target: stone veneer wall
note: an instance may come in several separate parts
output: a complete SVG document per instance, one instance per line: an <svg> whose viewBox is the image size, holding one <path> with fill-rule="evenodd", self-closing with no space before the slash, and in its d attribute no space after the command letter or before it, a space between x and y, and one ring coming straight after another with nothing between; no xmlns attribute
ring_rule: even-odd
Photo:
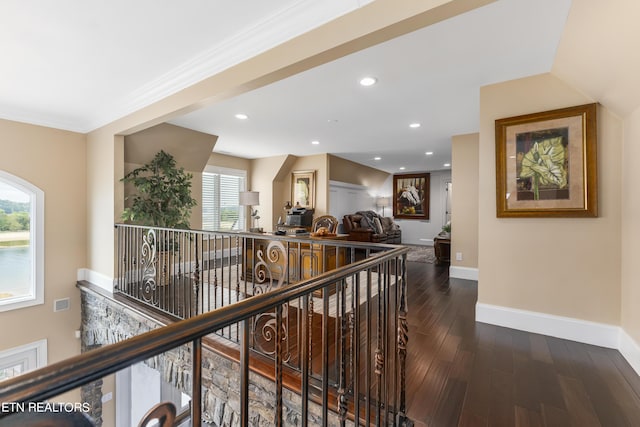
<svg viewBox="0 0 640 427"><path fill-rule="evenodd" d="M115 343L165 325L101 292L94 291L81 284L82 298L82 341L83 351L101 346ZM203 348L202 358L203 422L221 426L239 426L240 384L239 364ZM145 361L148 366L159 371L163 380L191 396L191 353L188 346L182 346ZM249 382L250 404L250 425L259 426L274 426L275 390L275 383L255 373L251 373ZM287 389L283 389L283 409L284 425L297 426L301 424L301 396ZM102 425L101 380L83 388L83 398L90 403L94 411L92 415L98 426ZM322 425L321 406L309 403L309 425ZM328 425L339 425L339 419L337 414L330 411ZM354 425L348 421L347 425Z"/></svg>

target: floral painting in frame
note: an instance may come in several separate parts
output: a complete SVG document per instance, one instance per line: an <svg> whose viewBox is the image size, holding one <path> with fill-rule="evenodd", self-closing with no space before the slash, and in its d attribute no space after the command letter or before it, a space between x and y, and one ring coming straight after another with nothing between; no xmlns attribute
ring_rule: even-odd
<svg viewBox="0 0 640 427"><path fill-rule="evenodd" d="M597 103L579 106L520 116L496 120L496 177L497 217L597 217L596 123Z"/></svg>

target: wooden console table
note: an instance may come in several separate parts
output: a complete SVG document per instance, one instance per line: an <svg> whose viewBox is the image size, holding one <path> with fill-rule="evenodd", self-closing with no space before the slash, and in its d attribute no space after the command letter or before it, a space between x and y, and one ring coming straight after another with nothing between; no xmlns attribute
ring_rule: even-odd
<svg viewBox="0 0 640 427"><path fill-rule="evenodd" d="M245 280L252 280L255 266L259 261L256 255L258 250L262 250L262 258L271 274L272 280L278 280L282 278L291 282L307 279L346 264L347 260L347 248L308 242L304 242L309 238L299 237L300 243L294 242L289 243L283 242L286 249L288 245L287 265L285 266L284 254L280 254L271 261L267 255L266 250L272 240L266 238L264 239L247 240L246 249L246 266L243 270ZM341 239L344 237L340 235L333 238ZM331 238L326 238L325 240L331 240Z"/></svg>

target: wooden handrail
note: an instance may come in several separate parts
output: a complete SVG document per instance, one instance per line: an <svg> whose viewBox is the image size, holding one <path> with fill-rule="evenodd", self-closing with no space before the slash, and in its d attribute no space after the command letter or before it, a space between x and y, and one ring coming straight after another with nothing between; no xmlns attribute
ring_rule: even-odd
<svg viewBox="0 0 640 427"><path fill-rule="evenodd" d="M384 261L401 256L410 250L405 247L391 247L392 249L372 255L368 258L300 282L294 286L286 286L189 319L183 320L162 328L156 329L120 342L93 350L24 374L3 382L0 392L0 402L24 402L45 400L109 375L134 364L200 338L213 332L272 309L286 302L311 294L351 275L375 266ZM9 414L0 412L0 418Z"/></svg>

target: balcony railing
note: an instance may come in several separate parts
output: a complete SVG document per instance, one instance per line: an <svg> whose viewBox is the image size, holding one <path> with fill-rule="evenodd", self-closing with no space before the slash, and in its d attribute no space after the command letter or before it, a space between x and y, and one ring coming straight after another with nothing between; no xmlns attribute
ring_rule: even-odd
<svg viewBox="0 0 640 427"><path fill-rule="evenodd" d="M283 371L291 371L298 380L294 391L300 395L301 425L308 425L310 404L320 405L322 425L327 425L331 412L342 426L349 420L364 425L393 425L406 423L405 362L407 353L406 248L360 244L333 240L305 239L263 235L170 230L118 225L118 262L115 293L182 320L170 325L109 346L103 347L5 382L0 393L0 402L29 402L47 399L184 344L192 343L191 425L200 425L202 413L202 340L212 333L239 348L240 402L239 418L241 425L249 425L250 360L265 356L271 361L275 386L272 424L281 425L283 421Z"/></svg>

